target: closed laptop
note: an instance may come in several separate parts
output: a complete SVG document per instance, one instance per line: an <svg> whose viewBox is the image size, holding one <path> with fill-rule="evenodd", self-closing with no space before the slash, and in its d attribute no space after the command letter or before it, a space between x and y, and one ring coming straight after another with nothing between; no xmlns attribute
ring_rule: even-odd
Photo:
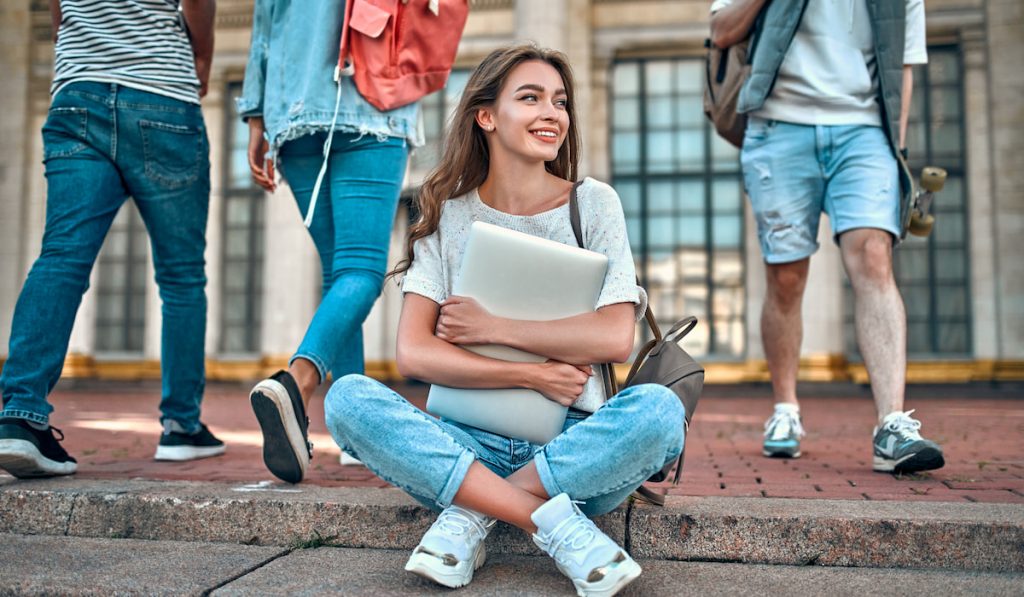
<svg viewBox="0 0 1024 597"><path fill-rule="evenodd" d="M607 257L602 254L481 222L473 222L453 294L473 298L490 313L505 318L541 321L559 319L594 311L602 288L608 264ZM434 384L428 395L427 410L438 416L505 436L543 445L557 436L563 428L567 408L531 390L519 388L489 390L451 388ZM502 360L524 362L545 362L545 357L498 345L465 346L465 348L482 355Z"/></svg>

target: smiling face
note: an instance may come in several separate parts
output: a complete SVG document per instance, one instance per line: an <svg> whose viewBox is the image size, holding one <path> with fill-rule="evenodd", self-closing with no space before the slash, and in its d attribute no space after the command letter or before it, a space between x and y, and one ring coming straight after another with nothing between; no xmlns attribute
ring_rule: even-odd
<svg viewBox="0 0 1024 597"><path fill-rule="evenodd" d="M550 162L556 158L569 130L568 98L563 80L557 70L546 62L539 60L529 60L518 65L509 73L493 106L480 110L477 115L477 123L486 133L492 159L501 159L502 155L532 161Z"/></svg>

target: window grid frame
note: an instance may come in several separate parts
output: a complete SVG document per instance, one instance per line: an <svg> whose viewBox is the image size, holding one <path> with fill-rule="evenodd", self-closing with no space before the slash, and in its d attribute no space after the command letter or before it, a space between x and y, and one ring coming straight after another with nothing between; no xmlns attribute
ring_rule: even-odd
<svg viewBox="0 0 1024 597"><path fill-rule="evenodd" d="M956 94L958 104L959 147L954 164L940 164L951 178L960 179L960 208L945 210L942 205L944 191L939 192L932 209L943 209L936 217L936 227L941 226L942 214L959 214L963 223L962 237L956 241L937 241L935 229L919 247L897 247L895 251L908 250L921 251L927 264L927 276L901 280L898 252L893 255L894 276L903 296L905 306L908 291L928 291L927 312L914 317L907 308L907 360L950 359L971 359L974 354L974 328L971 287L970 230L969 222L966 143L965 92L962 77L964 70L963 55L958 44L942 44L927 47L930 57L942 54L953 54L958 74L943 82L934 84L927 64L914 68L914 95L920 98L920 109L918 113L911 112L908 119L908 135L913 125L920 126L923 146L910 154L908 165L912 175L918 175L925 165L937 164L936 160L951 159L948 154L937 159L933 141L932 120L934 110L932 95L935 90L951 91ZM963 274L959 280L939 277L939 251L960 251L963 256ZM965 301L963 315L939 315L939 294L950 288L963 289ZM943 351L940 346L941 328L950 324L959 324L965 328L964 351ZM852 288L847 277L844 283L844 299L850 303L844 310L844 328L848 334L855 335ZM910 335L912 328L924 323L927 330L926 351L913 351ZM848 340L846 353L857 361L862 361L858 345ZM914 242L909 235L905 242Z"/></svg>
<svg viewBox="0 0 1024 597"><path fill-rule="evenodd" d="M643 285L647 288L651 263L650 224L651 213L648 190L651 182L670 181L675 183L696 181L704 185L700 216L704 217L704 242L700 243L706 260L703 281L706 291L705 306L708 332L707 351L702 357L722 361L741 361L748 354L746 308L749 297L746 286L746 227L741 169L737 160L735 170L723 170L714 163L713 145L715 132L708 119L702 117L700 127L702 131L702 169L684 172L676 165L674 171L651 173L648 167L647 134L652 130L648 125L648 103L647 82L647 65L652 62L669 61L673 80L679 76L676 66L682 62L699 62L703 58L691 56L633 57L614 60L611 65L612 73L619 65L632 64L637 67L637 89L633 93L615 94L614 75L609 78L608 96L610 100L609 134L609 152L613 187L623 183L636 184L639 192L640 241L633 244L641 249L639 274ZM713 199L715 180L733 180L738 184L739 208L735 214L739 223L739 240L734 249L739 255L742 302L737 314L717 316L715 306L716 291L723 291L733 287L717 287L714 280L716 259L714 224L715 209ZM635 132L638 137L638 163L636 171L628 174L617 171L615 165L615 134L620 131ZM742 328L742 349L734 354L720 351L716 323L734 324L738 322ZM638 123L635 128L617 129L615 103L619 99L628 99L637 101ZM674 218L687 214L697 215L696 211L674 206L668 213ZM674 84L667 96L677 102L682 96ZM673 118L673 123L667 130L674 132L694 128L681 126ZM642 343L653 337L647 326L642 326ZM659 325L671 325L671 321L664 319L655 312Z"/></svg>
<svg viewBox="0 0 1024 597"><path fill-rule="evenodd" d="M233 98L241 93L242 81L231 81L226 86L224 114L225 118L222 166L223 193L221 215L221 278L220 283L221 299L219 352L223 354L260 354L262 315L261 289L258 284L265 256L259 243L264 240L263 227L265 222L264 191L249 177L247 186L234 186L233 156L235 136L243 123L237 113ZM243 292L246 314L244 322L229 322L227 315L228 297L238 295L238 291L228 291L226 269L248 265L245 277L246 291ZM228 240L232 231L246 230L247 236L247 251L245 257L233 257L228 255ZM229 220L230 204L238 201L245 201L248 212L248 223L244 226L233 225ZM244 349L239 350L228 350L227 345L229 330L242 328Z"/></svg>

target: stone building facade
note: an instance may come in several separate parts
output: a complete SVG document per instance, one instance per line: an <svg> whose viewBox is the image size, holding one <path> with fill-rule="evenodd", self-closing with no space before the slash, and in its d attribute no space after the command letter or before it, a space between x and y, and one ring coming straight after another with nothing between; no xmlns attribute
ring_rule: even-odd
<svg viewBox="0 0 1024 597"><path fill-rule="evenodd" d="M424 100L424 128L430 143L412 157L405 190L410 197L437 156L436 138L470 68L493 48L526 39L567 52L575 70L584 147L581 171L614 184L622 196L638 266L660 319L666 321L696 313L704 323L685 344L708 364L708 382L764 381L768 378L758 328L764 292L763 269L750 210L743 198L736 151L715 137L700 113L703 43L708 33L708 0L470 0L471 13L448 90ZM950 183L938 200L938 223L930 239L909 239L898 252L897 269L910 320L910 381L1024 380L1024 261L1019 255L1024 219L1024 6L1019 0L927 0L929 66L918 70L910 138L913 166L938 165L950 170ZM232 98L239 93L249 46L252 0L218 1L216 49L209 95L202 101L211 143L212 188L208 238L208 374L211 379L254 379L283 365L301 338L319 300L319 265L286 184L267 195L250 183L245 162L245 129L234 115ZM40 246L46 202L39 132L47 113L53 53L46 0L0 0L0 66L4 79L0 91L0 293L0 361L6 356L11 317L18 292ZM76 321L64 376L134 378L159 376L160 310L145 233L132 205L126 204L107 240ZM821 249L813 260L805 305L805 335L801 379L866 381L853 336L850 293L836 248L822 222ZM401 295L390 282L365 325L367 372L382 379L395 378L394 340ZM403 206L396 217L391 256L400 255L409 214Z"/></svg>

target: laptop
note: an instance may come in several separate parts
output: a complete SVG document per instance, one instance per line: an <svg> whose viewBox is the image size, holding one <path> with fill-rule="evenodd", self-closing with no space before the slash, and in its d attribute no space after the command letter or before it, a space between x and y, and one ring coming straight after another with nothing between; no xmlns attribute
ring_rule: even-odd
<svg viewBox="0 0 1024 597"><path fill-rule="evenodd" d="M473 298L492 314L511 319L554 320L594 311L602 288L608 264L608 258L602 254L482 222L474 222L471 227L459 273L453 286L453 294ZM457 389L434 384L428 394L427 411L438 416L508 437L543 445L561 433L568 409L534 391L521 388L499 389ZM498 345L465 346L465 348L482 355L502 360L524 362L545 362L545 357Z"/></svg>

